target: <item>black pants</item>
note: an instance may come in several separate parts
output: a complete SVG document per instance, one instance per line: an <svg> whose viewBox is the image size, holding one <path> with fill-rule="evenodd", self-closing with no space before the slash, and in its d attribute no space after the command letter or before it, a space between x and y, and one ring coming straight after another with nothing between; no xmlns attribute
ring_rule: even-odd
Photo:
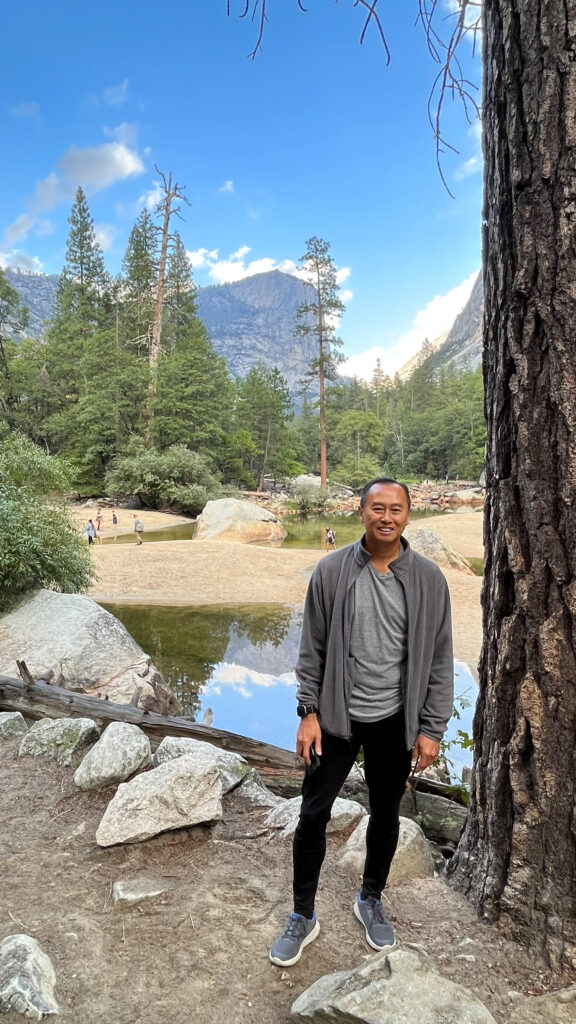
<svg viewBox="0 0 576 1024"><path fill-rule="evenodd" d="M376 722L352 722L352 736L348 741L323 732L321 766L312 774L306 775L303 783L301 812L293 843L293 877L294 911L307 917L312 917L320 872L326 849L326 827L330 819L332 806L362 746L364 753L365 777L369 794L370 816L366 837L366 855L362 886L362 896L380 898L398 842L399 828L399 807L411 766L411 750L406 748L404 714L402 709L394 715Z"/></svg>

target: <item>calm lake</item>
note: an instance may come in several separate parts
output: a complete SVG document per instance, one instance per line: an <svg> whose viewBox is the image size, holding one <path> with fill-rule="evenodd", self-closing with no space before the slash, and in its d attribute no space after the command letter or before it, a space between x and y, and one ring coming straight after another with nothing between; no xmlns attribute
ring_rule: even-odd
<svg viewBox="0 0 576 1024"><path fill-rule="evenodd" d="M200 721L208 708L212 708L214 726L293 750L298 722L295 713L296 680L293 670L297 655L302 621L301 610L281 605L174 607L105 604L105 608L119 619L151 658L181 702L185 711ZM456 705L460 718L451 721L446 738L455 739L458 728L471 735L477 686L465 663L455 662ZM459 777L462 765L471 765L471 752L455 747L450 753L455 775Z"/></svg>

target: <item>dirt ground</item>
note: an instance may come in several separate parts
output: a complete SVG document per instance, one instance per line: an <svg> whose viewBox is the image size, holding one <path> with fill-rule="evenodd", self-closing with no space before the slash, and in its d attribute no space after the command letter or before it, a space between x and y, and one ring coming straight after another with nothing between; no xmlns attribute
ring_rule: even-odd
<svg viewBox="0 0 576 1024"><path fill-rule="evenodd" d="M269 548L243 544L212 541L147 542L140 547L128 544L93 546L92 552L99 576L89 594L99 601L175 605L250 603L274 603L297 604L303 602L310 573L320 557L329 557L321 550ZM451 591L455 656L468 663L475 672L481 646L481 613L480 604L481 578L447 569L445 573ZM436 533L463 556L482 557L482 513L467 512L416 522ZM141 513L146 528L173 525L184 520L163 513ZM132 513L122 509L129 530ZM106 509L103 529L111 514Z"/></svg>
<svg viewBox="0 0 576 1024"><path fill-rule="evenodd" d="M71 771L39 758L17 758L18 737L3 741L0 768L1 873L0 882L0 937L23 932L35 937L54 963L62 1024L181 1024L193 1020L203 1024L289 1024L292 1001L321 975L361 965L364 956L373 956L351 911L357 888L356 880L340 873L336 858L346 835L331 836L318 899L321 934L295 967L285 971L270 965L266 953L290 909L290 842L262 826L266 811L252 808L237 797L225 797L223 820L215 826L179 830L143 843L101 850L95 843L95 829L114 790L84 793L74 788ZM498 1024L505 1024L514 1000L509 991L535 994L570 982L551 978L534 959L475 918L472 908L440 878L399 884L387 891L388 908L402 943L418 943L430 954L442 974L465 985L487 1005ZM174 888L152 904L119 911L112 903L113 882L142 875L165 880ZM23 1018L13 1013L5 1015L6 1024L15 1024Z"/></svg>

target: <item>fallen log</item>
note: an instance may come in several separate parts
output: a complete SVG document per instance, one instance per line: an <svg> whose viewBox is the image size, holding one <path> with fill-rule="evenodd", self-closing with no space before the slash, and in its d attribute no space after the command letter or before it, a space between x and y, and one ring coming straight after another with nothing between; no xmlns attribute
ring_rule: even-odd
<svg viewBox="0 0 576 1024"><path fill-rule="evenodd" d="M107 700L37 681L32 686L18 679L0 675L0 711L20 711L24 716L35 719L66 717L89 717L101 725L114 721L119 721L137 725L148 735L154 748L166 736L190 737L208 742L225 750L240 754L255 768L275 768L290 771L299 767L295 753L245 736L201 725L180 717L164 716L129 705L120 705Z"/></svg>

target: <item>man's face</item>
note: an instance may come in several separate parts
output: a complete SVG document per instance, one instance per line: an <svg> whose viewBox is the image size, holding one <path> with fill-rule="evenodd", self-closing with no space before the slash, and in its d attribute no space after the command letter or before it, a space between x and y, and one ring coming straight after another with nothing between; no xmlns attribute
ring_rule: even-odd
<svg viewBox="0 0 576 1024"><path fill-rule="evenodd" d="M409 520L409 510L407 497L402 487L395 485L382 484L373 486L368 492L365 505L359 509L360 515L365 528L367 544L369 548L374 544L398 542Z"/></svg>

